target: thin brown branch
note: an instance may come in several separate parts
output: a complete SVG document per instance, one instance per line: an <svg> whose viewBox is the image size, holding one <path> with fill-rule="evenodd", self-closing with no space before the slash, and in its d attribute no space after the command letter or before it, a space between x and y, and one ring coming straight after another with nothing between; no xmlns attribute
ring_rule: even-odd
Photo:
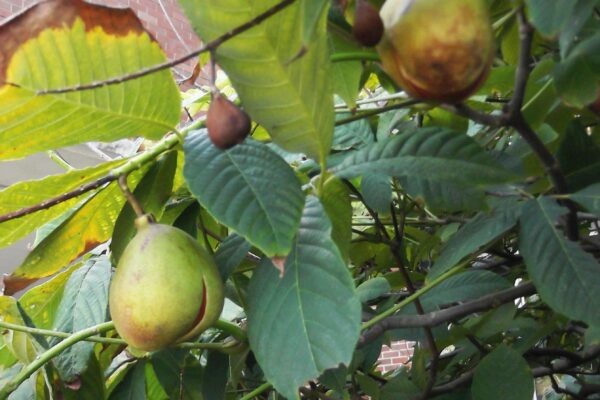
<svg viewBox="0 0 600 400"><path fill-rule="evenodd" d="M237 27L195 50L178 58L137 71L136 72L86 84L53 89L41 90L36 93L38 95L57 94L78 91L88 90L124 82L135 79L166 69L173 67L206 52L215 50L222 44L228 40L254 27L287 7L295 2L295 0L284 0L260 14L251 20Z"/></svg>
<svg viewBox="0 0 600 400"><path fill-rule="evenodd" d="M422 315L392 316L383 320L364 333L361 338L359 344L363 345L374 340L386 331L391 329L412 328L431 328L441 324L461 319L474 313L486 311L512 301L521 297L529 296L535 293L535 286L531 283L525 283L518 286L495 293L455 306L446 309L435 311Z"/></svg>
<svg viewBox="0 0 600 400"><path fill-rule="evenodd" d="M23 208L0 216L0 223L25 216L42 210L50 208L58 204L79 196L85 193L101 187L117 179L117 176L111 173L96 180L81 186L74 190L46 200L33 206Z"/></svg>

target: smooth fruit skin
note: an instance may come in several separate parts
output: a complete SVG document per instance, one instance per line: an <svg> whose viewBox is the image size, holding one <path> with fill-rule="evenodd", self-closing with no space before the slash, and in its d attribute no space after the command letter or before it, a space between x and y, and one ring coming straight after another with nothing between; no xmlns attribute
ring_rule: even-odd
<svg viewBox="0 0 600 400"><path fill-rule="evenodd" d="M377 47L384 69L396 83L412 96L425 100L454 103L466 99L480 87L488 76L493 61L495 50L494 36L485 0L387 0L380 12L385 28L384 37Z"/></svg>
<svg viewBox="0 0 600 400"><path fill-rule="evenodd" d="M222 283L212 257L191 237L179 229L169 226L150 222L145 216L136 221L138 232L125 249L119 261L116 272L112 280L109 295L110 312L118 333L130 346L138 350L153 351L169 346L189 336L192 331L200 333L196 326L201 325L205 328L213 324L219 316L223 306L223 290Z"/></svg>
<svg viewBox="0 0 600 400"><path fill-rule="evenodd" d="M383 23L376 8L366 0L358 0L356 5L353 29L353 35L358 42L365 46L370 47L377 45L383 36L384 28Z"/></svg>
<svg viewBox="0 0 600 400"><path fill-rule="evenodd" d="M243 142L250 132L251 126L251 120L247 114L237 106L219 93L214 95L208 110L206 124L209 138L216 147L225 150Z"/></svg>

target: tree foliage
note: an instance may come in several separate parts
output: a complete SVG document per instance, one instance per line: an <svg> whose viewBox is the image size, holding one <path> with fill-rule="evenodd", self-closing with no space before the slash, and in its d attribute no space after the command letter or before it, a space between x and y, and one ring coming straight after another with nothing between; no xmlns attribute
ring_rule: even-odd
<svg viewBox="0 0 600 400"><path fill-rule="evenodd" d="M363 47L352 38L354 1L306 0L179 0L204 45L178 60L169 60L132 11L92 5L79 0L46 0L0 26L0 160L11 160L80 143L142 136L148 140L136 155L80 170L68 169L62 174L17 184L0 191L0 245L7 246L35 231L37 242L24 262L4 280L4 294L0 299L0 399L346 399L531 399L534 390L546 399L600 399L600 101L600 1L487 0L497 46L493 67L483 86L463 103L429 103L408 97L382 70L375 50ZM158 222L183 229L213 254L224 284L226 304L220 321L197 338L148 354L131 349L115 332L108 307L108 287L117 262L135 231L133 205L152 213ZM252 137L226 151L214 146L206 133L204 114L215 89L241 105L253 120ZM383 344L399 340L416 341L410 367L383 374L376 365ZM212 75L212 83L180 94L168 68L191 58Z"/></svg>

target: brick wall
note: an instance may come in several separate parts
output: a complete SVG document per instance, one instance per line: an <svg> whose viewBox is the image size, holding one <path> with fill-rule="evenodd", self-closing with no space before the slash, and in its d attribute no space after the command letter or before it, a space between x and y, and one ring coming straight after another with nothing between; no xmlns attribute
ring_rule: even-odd
<svg viewBox="0 0 600 400"><path fill-rule="evenodd" d="M193 31L188 21L176 0L87 0L95 3L113 6L130 7L134 10L146 28L159 42L169 58L174 58L185 54L199 45L200 41ZM379 361L379 371L388 372L404 364L408 365L412 352L413 343L405 342L394 342L391 347L384 346ZM20 11L24 8L37 2L37 0L0 0L0 21L11 15ZM194 61L178 66L176 74L182 76L187 76L193 69ZM203 79L202 75L199 80Z"/></svg>

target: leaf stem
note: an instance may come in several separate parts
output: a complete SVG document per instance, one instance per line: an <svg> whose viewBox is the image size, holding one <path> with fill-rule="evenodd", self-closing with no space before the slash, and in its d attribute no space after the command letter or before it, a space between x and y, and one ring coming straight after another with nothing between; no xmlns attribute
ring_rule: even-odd
<svg viewBox="0 0 600 400"><path fill-rule="evenodd" d="M92 336L100 334L110 330L114 329L114 325L112 321L108 322L105 322L89 328L76 332L35 358L35 360L26 366L0 390L0 400L5 400L14 391L27 379L36 371L63 351L74 344Z"/></svg>
<svg viewBox="0 0 600 400"><path fill-rule="evenodd" d="M255 397L259 395L272 388L272 384L268 382L266 382L261 385L241 398L240 400L250 400Z"/></svg>
<svg viewBox="0 0 600 400"><path fill-rule="evenodd" d="M370 51L369 52L365 51L359 51L355 52L348 52L336 53L331 55L330 59L333 63L337 62L350 61L380 61L379 55L377 53Z"/></svg>
<svg viewBox="0 0 600 400"><path fill-rule="evenodd" d="M387 317L395 313L420 297L441 283L464 269L467 263L462 263L451 269L433 280L425 286L404 299L404 300L379 314L373 318L363 323L360 330L365 330L373 326Z"/></svg>
<svg viewBox="0 0 600 400"><path fill-rule="evenodd" d="M221 330L227 333L236 339L241 342L247 342L248 338L246 332L239 326L223 319L219 319L214 325L213 327L217 329Z"/></svg>

